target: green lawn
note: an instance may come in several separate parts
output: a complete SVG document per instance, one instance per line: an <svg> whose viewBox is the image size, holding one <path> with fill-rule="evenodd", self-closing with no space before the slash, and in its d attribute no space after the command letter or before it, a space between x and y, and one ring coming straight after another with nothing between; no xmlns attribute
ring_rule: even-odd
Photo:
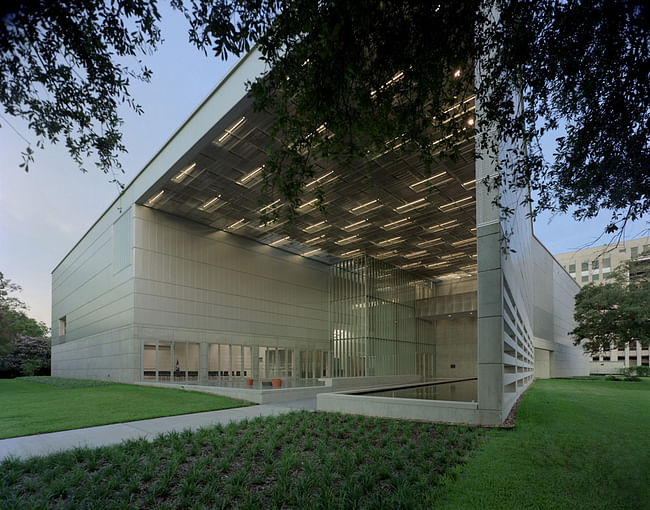
<svg viewBox="0 0 650 510"><path fill-rule="evenodd" d="M494 430L332 414L299 412L191 432L166 434L149 443L143 439L101 449L79 449L24 461L10 460L0 463L0 508L228 508L399 509L568 509L637 510L650 508L650 379L639 383L596 380L540 380L529 390L519 409L515 430Z"/></svg>
<svg viewBox="0 0 650 510"><path fill-rule="evenodd" d="M4 438L64 430L165 416L244 406L251 403L214 395L179 390L93 381L43 377L0 380L0 438Z"/></svg>
<svg viewBox="0 0 650 510"><path fill-rule="evenodd" d="M610 382L601 380L539 380L528 392L518 410L515 430L495 430L490 433L490 439L468 466L461 478L446 488L436 509L486 510L491 509L600 509L607 510L628 509L633 510L650 509L650 379L644 378L642 382Z"/></svg>

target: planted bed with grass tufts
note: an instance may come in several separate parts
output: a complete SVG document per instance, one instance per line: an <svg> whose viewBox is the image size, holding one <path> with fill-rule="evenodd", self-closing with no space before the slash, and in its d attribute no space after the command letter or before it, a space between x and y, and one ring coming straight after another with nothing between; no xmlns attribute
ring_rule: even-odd
<svg viewBox="0 0 650 510"><path fill-rule="evenodd" d="M325 413L296 412L290 414L212 428L194 432L173 433L160 436L152 443L140 440L94 450L83 449L22 461L8 461L0 466L0 505L4 508L225 508L428 508L434 503L435 488L454 479L473 450L479 446L485 431L477 428L399 421Z"/></svg>

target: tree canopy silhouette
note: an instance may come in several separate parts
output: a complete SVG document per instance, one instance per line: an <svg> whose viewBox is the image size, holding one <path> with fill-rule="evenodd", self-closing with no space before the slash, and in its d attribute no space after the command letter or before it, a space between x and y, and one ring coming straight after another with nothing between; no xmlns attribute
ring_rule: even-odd
<svg viewBox="0 0 650 510"><path fill-rule="evenodd" d="M387 150L415 152L429 169L441 158L456 158L459 144L474 137L478 153L503 163L507 147L510 173L494 175L488 185L531 190L536 196L532 214L545 210L571 212L578 221L595 216L602 208L612 211L607 231L614 232L630 220L640 219L650 208L649 136L650 124L650 43L647 2L630 0L514 1L509 0L434 2L407 0L219 0L215 2L171 0L171 5L186 15L191 43L222 58L240 55L257 45L269 71L249 84L256 108L272 114L274 144L265 167L265 195L282 197L290 217L296 214L305 183L313 177L315 159L325 159L335 166L363 160L369 175L373 174L372 157ZM130 79L149 79L150 71L138 62L133 70L122 61L154 50L160 41L160 17L155 2L77 0L57 2L9 0L0 7L0 100L6 113L27 119L40 143L62 140L82 167L93 154L105 172L119 168L119 154L123 149L117 107L124 101L141 111L129 94ZM545 136L557 136L553 161L545 160L539 141ZM34 157L31 146L24 152L25 168Z"/></svg>

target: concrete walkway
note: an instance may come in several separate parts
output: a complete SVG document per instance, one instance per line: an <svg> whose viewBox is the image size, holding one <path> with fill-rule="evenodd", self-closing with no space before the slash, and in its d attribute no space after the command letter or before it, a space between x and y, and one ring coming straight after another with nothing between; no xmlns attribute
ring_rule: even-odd
<svg viewBox="0 0 650 510"><path fill-rule="evenodd" d="M107 425L57 432L18 437L0 440L0 460L10 457L25 458L37 455L43 455L80 446L96 447L117 444L125 440L141 438L151 440L159 434L189 429L193 430L214 425L241 421L261 416L278 415L301 409L313 411L316 407L316 398L230 409L173 416Z"/></svg>

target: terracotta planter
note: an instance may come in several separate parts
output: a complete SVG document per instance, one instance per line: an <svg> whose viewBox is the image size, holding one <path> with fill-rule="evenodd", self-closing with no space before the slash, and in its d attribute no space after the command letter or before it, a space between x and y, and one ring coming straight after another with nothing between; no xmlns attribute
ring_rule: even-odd
<svg viewBox="0 0 650 510"><path fill-rule="evenodd" d="M246 386L252 387L254 383L254 380L249 378L250 379L246 379Z"/></svg>
<svg viewBox="0 0 650 510"><path fill-rule="evenodd" d="M280 388L282 384L281 381L281 379L277 378L273 378L271 381L273 389L274 388Z"/></svg>

